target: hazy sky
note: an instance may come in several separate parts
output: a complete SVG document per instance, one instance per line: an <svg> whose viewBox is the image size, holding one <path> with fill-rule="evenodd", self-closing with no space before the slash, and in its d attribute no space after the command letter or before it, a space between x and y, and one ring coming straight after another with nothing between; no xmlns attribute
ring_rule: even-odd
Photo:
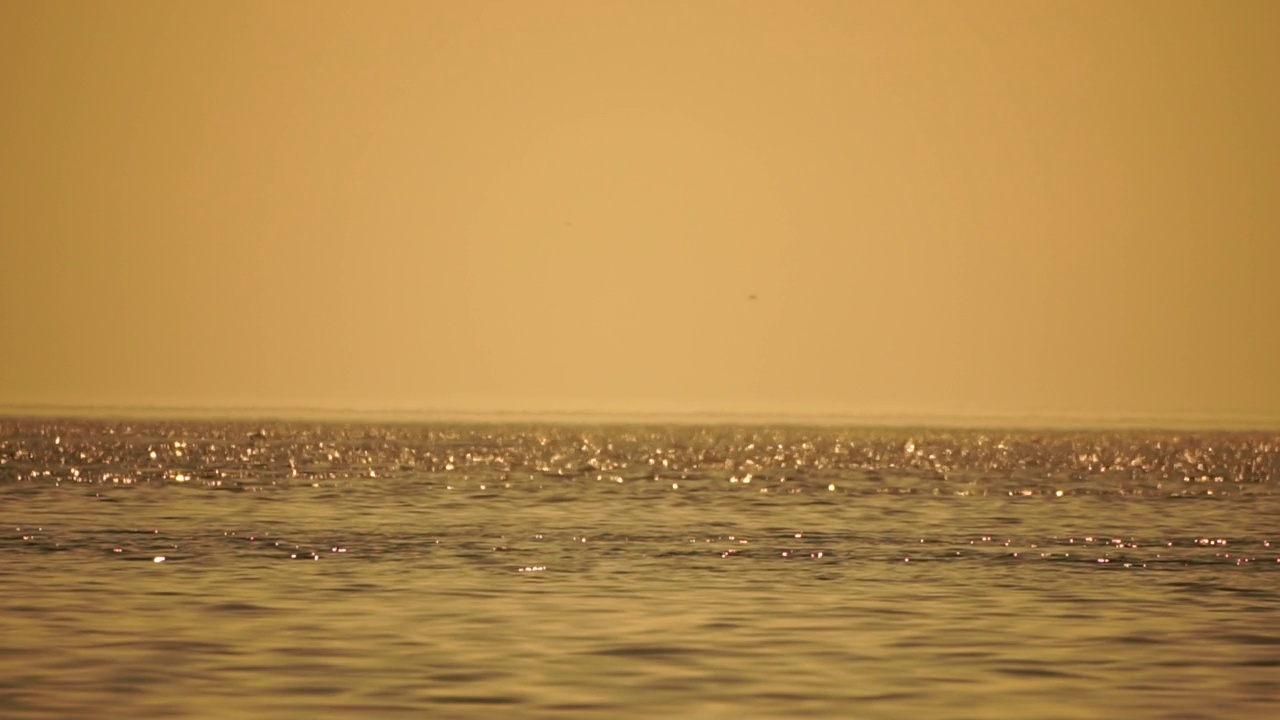
<svg viewBox="0 0 1280 720"><path fill-rule="evenodd" d="M619 0L467 2L29 2L0 0L0 404L297 406L317 408L914 414L1280 418L1280 2L793 2Z"/></svg>

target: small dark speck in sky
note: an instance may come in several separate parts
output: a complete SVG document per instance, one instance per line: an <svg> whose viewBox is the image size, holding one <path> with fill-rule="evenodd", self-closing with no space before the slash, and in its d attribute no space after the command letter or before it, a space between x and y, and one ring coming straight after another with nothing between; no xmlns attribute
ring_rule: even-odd
<svg viewBox="0 0 1280 720"><path fill-rule="evenodd" d="M757 300L757 295L753 293L748 296L748 300L753 301Z"/></svg>

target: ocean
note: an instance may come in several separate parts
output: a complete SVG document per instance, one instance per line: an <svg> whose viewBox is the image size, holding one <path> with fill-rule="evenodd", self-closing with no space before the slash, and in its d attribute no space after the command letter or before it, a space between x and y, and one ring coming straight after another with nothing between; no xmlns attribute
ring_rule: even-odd
<svg viewBox="0 0 1280 720"><path fill-rule="evenodd" d="M1275 433L962 431L781 426L627 426L161 422L0 419L0 718L1010 718L1280 718L1280 435Z"/></svg>

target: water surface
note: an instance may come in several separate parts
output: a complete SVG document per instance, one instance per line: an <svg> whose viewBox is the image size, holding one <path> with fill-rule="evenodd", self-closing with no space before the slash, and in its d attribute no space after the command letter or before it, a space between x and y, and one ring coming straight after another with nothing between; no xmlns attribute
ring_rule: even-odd
<svg viewBox="0 0 1280 720"><path fill-rule="evenodd" d="M405 426L0 420L0 716L7 718L161 717L704 718L1268 718L1280 713L1280 438L1274 434L953 432L730 427Z"/></svg>

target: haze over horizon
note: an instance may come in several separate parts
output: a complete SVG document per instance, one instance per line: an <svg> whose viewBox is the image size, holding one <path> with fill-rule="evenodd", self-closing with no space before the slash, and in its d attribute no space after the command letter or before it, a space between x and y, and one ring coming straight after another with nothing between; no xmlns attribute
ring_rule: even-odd
<svg viewBox="0 0 1280 720"><path fill-rule="evenodd" d="M706 2L169 2L0 3L0 408L300 408L316 411L1005 418L1280 425L1280 87L1280 3Z"/></svg>

